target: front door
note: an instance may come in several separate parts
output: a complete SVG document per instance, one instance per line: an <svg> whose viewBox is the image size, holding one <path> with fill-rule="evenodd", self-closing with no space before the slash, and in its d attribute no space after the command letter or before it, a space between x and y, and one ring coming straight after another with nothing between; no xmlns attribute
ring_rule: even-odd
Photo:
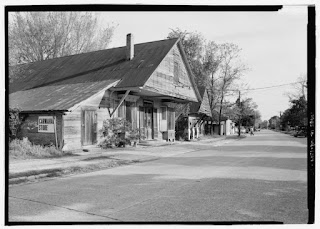
<svg viewBox="0 0 320 229"><path fill-rule="evenodd" d="M91 145L95 143L97 138L97 115L96 111L92 110L83 110L82 113L82 135L81 139L82 141L82 145Z"/></svg>
<svg viewBox="0 0 320 229"><path fill-rule="evenodd" d="M145 113L144 117L145 115L145 129L146 139L153 139L153 109L150 107L146 107L144 113Z"/></svg>

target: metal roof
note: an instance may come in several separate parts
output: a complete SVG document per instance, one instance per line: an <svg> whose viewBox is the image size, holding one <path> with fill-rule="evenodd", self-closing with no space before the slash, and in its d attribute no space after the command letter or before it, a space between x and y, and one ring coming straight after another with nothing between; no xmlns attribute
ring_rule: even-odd
<svg viewBox="0 0 320 229"><path fill-rule="evenodd" d="M134 58L131 60L126 60L126 47L121 47L67 56L41 61L15 66L10 70L15 73L13 82L9 84L9 106L18 108L22 111L61 110L67 110L71 107L95 94L115 81L120 81L114 88L139 87L143 86L173 46L178 43L178 38L170 39L144 43L134 45ZM198 96L199 94L192 78L191 81Z"/></svg>
<svg viewBox="0 0 320 229"><path fill-rule="evenodd" d="M9 107L13 108L17 108L21 111L54 111L52 110L66 111L75 105L89 98L93 95L101 91L109 86L117 80L105 80L107 81L93 82L75 83L67 84L69 83L61 84L57 83L50 85L32 89L23 91L20 91L10 94L9 101Z"/></svg>
<svg viewBox="0 0 320 229"><path fill-rule="evenodd" d="M105 80L121 80L116 87L135 87L143 86L149 77L154 71L178 39L168 39L159 41L138 44L134 45L134 58L131 60L126 60L126 47L121 47L74 55L40 61L15 67L21 69L17 71L19 75L14 77L18 79L9 85L9 93L45 86L55 83L64 83L65 79L78 82L81 76L83 81L90 82L97 82Z"/></svg>

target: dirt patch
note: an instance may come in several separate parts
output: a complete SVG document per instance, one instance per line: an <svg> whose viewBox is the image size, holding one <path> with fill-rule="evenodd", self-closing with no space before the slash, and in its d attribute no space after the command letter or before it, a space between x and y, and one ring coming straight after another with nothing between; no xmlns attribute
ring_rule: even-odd
<svg viewBox="0 0 320 229"><path fill-rule="evenodd" d="M88 161L99 160L110 159L113 157L111 156L100 156L98 157L93 157L84 159L81 161Z"/></svg>

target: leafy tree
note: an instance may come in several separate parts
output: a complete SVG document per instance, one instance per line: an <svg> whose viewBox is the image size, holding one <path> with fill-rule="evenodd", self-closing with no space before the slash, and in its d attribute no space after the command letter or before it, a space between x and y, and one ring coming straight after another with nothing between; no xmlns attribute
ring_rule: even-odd
<svg viewBox="0 0 320 229"><path fill-rule="evenodd" d="M257 129L259 127L262 122L261 118L261 114L259 110L255 110L254 113L254 125Z"/></svg>
<svg viewBox="0 0 320 229"><path fill-rule="evenodd" d="M269 121L269 127L272 129L278 129L280 124L280 120L279 116L274 116L270 118Z"/></svg>
<svg viewBox="0 0 320 229"><path fill-rule="evenodd" d="M260 123L260 128L267 128L268 126L268 120L265 120Z"/></svg>
<svg viewBox="0 0 320 229"><path fill-rule="evenodd" d="M307 102L303 95L298 99L292 100L291 103L292 104L290 108L285 111L281 117L281 123L283 126L287 126L287 125L295 127L297 126L299 127L308 125L307 124Z"/></svg>
<svg viewBox="0 0 320 229"><path fill-rule="evenodd" d="M114 33L116 26L107 24L103 27L99 28L97 18L94 13L86 12L15 12L9 15L9 58L10 65L39 61L69 55L98 50L106 48L110 43Z"/></svg>
<svg viewBox="0 0 320 229"><path fill-rule="evenodd" d="M254 116L256 111L257 105L253 102L252 98L248 98L240 101L239 98L238 98L234 107L235 119L236 122L235 122L238 126L238 134L240 137L240 126L253 126L254 122Z"/></svg>

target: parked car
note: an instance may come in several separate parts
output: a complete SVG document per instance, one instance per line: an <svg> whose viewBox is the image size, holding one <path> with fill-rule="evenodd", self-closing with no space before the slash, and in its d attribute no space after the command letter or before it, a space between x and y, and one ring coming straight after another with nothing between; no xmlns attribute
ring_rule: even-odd
<svg viewBox="0 0 320 229"><path fill-rule="evenodd" d="M301 130L297 131L294 135L294 137L307 137L307 133L306 130Z"/></svg>

